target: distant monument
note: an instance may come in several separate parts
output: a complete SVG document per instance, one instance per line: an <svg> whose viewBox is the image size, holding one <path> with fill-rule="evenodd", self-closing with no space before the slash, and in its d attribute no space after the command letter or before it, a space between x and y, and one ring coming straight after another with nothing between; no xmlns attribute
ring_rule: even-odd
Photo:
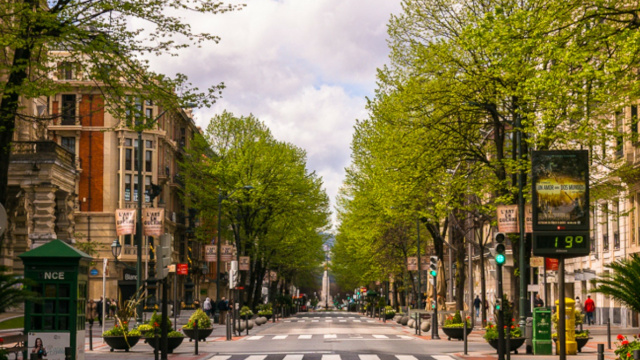
<svg viewBox="0 0 640 360"><path fill-rule="evenodd" d="M332 308L333 307L333 303L332 298L330 292L330 281L327 270L325 270L323 276L321 296L320 302L319 303L326 309Z"/></svg>

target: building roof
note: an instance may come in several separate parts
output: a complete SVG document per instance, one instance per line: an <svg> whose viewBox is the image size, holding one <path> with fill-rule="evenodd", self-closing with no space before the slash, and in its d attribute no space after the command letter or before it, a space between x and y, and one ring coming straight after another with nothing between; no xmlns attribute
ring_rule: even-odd
<svg viewBox="0 0 640 360"><path fill-rule="evenodd" d="M83 258L88 259L92 259L91 256L73 247L59 239L55 239L47 243L36 248L21 254L17 256L22 259L41 258L68 258L79 259Z"/></svg>

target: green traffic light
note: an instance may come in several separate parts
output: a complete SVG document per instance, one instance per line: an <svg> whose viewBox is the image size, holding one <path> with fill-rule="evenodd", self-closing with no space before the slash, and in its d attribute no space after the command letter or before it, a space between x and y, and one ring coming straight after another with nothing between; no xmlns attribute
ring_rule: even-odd
<svg viewBox="0 0 640 360"><path fill-rule="evenodd" d="M500 305L496 305L496 310L499 310L497 311L501 310L501 306Z"/></svg>
<svg viewBox="0 0 640 360"><path fill-rule="evenodd" d="M503 265L505 263L506 259L505 255L503 254L496 254L495 259L495 260L498 265Z"/></svg>
<svg viewBox="0 0 640 360"><path fill-rule="evenodd" d="M430 272L430 276L431 275L435 277L437 274L438 273L434 270L431 270Z"/></svg>

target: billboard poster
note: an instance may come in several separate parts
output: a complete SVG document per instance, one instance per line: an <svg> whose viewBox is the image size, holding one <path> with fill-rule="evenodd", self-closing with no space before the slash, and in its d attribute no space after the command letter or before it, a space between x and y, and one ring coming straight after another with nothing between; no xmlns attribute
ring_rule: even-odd
<svg viewBox="0 0 640 360"><path fill-rule="evenodd" d="M518 205L497 205L498 232L509 233L517 233L519 229L518 228Z"/></svg>
<svg viewBox="0 0 640 360"><path fill-rule="evenodd" d="M239 270L244 271L249 271L250 269L250 257L248 256L240 256L239 259Z"/></svg>
<svg viewBox="0 0 640 360"><path fill-rule="evenodd" d="M146 208L142 210L142 217L144 236L160 236L164 234L164 209L160 208Z"/></svg>
<svg viewBox="0 0 640 360"><path fill-rule="evenodd" d="M533 151L532 159L533 231L555 230L589 230L589 190L588 151L584 150L574 151L565 151Z"/></svg>
<svg viewBox="0 0 640 360"><path fill-rule="evenodd" d="M205 256L205 261L208 262L216 262L217 260L217 247L214 245L205 245L205 252L204 250Z"/></svg>
<svg viewBox="0 0 640 360"><path fill-rule="evenodd" d="M532 227L533 219L533 214L532 205L533 204L529 203L525 205L525 233L532 233L533 231L533 225Z"/></svg>
<svg viewBox="0 0 640 360"><path fill-rule="evenodd" d="M65 348L70 346L70 332L28 332L28 354L38 354L38 358L43 358L49 360L65 360ZM84 347L84 338L82 343Z"/></svg>
<svg viewBox="0 0 640 360"><path fill-rule="evenodd" d="M417 259L417 257L408 257L407 260L407 270L410 271L414 271L418 270Z"/></svg>
<svg viewBox="0 0 640 360"><path fill-rule="evenodd" d="M135 233L136 221L136 209L116 209L116 214L115 218L116 222L116 232L117 236L133 234Z"/></svg>
<svg viewBox="0 0 640 360"><path fill-rule="evenodd" d="M221 252L220 257L221 261L223 261L227 262L232 261L233 249L234 247L231 245L221 245Z"/></svg>

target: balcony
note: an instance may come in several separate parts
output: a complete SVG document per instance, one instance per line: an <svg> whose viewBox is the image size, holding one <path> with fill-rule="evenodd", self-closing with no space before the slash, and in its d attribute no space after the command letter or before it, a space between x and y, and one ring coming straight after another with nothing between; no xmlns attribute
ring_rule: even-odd
<svg viewBox="0 0 640 360"><path fill-rule="evenodd" d="M76 159L75 155L66 149L51 141L32 141L28 142L12 142L11 163L22 163L26 162L34 164L49 163L59 162L61 165L65 165L75 170Z"/></svg>

